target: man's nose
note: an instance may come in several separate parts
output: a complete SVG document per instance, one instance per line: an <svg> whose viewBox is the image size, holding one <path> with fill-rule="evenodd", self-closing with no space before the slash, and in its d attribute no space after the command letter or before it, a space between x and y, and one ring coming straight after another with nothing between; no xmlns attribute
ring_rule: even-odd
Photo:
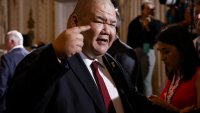
<svg viewBox="0 0 200 113"><path fill-rule="evenodd" d="M106 35L110 35L110 29L108 24L103 24L103 26L102 33Z"/></svg>

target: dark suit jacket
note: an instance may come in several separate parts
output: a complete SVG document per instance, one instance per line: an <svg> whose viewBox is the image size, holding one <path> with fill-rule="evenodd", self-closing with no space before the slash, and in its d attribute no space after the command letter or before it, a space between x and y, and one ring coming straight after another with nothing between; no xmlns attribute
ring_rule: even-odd
<svg viewBox="0 0 200 113"><path fill-rule="evenodd" d="M113 43L111 47L109 48L108 53L120 63L122 67L129 76L131 80L136 87L140 93L143 93L143 81L141 73L141 69L140 64L137 57L136 52L135 50L123 42L118 38L113 42Z"/></svg>
<svg viewBox="0 0 200 113"><path fill-rule="evenodd" d="M43 47L35 51L30 54L21 62L17 68L12 82L8 90L7 97L7 113L106 113L106 111L102 99L93 79L83 61L78 54L75 55L65 60L63 64L59 63L52 47L52 45L48 45L47 47ZM123 76L123 71L113 59L108 55L103 56L103 60L110 73L112 76L120 95L124 109L125 113L137 113L132 107L133 102L129 102L133 100L129 95L136 94L131 86L128 81L127 76ZM159 113L165 113L163 111Z"/></svg>
<svg viewBox="0 0 200 113"><path fill-rule="evenodd" d="M6 54L5 54L1 56L0 69L0 110L1 112L4 106L5 92L6 94L7 87L10 81L13 76L15 69L19 62L29 53L26 49L22 48L16 48L14 49Z"/></svg>
<svg viewBox="0 0 200 113"><path fill-rule="evenodd" d="M197 109L193 111L189 112L187 113L200 113L200 108Z"/></svg>
<svg viewBox="0 0 200 113"><path fill-rule="evenodd" d="M149 30L144 29L144 28L141 23L140 21L141 15L138 16L130 22L129 27L128 25L128 30L127 43L128 45L134 48L143 48L143 44L145 43L149 43L151 49L153 49L153 47L156 41L156 36L160 31L163 26L162 22L153 18L151 18L151 20L149 24Z"/></svg>

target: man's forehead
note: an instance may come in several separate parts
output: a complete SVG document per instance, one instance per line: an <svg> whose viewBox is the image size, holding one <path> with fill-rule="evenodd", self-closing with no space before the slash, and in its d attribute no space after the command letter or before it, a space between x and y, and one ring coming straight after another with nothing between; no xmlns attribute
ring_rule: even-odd
<svg viewBox="0 0 200 113"><path fill-rule="evenodd" d="M103 12L104 15L108 15L116 17L116 15L115 8L112 6L104 4L99 5L97 4L96 6L92 7L91 12L96 13L102 14Z"/></svg>
<svg viewBox="0 0 200 113"><path fill-rule="evenodd" d="M94 5L101 5L105 4L110 5L114 5L112 4L111 0L78 0L77 4L80 4L80 6L90 6L90 7ZM114 7L115 6L113 6L113 7Z"/></svg>
<svg viewBox="0 0 200 113"><path fill-rule="evenodd" d="M94 15L98 15L103 13L104 15L104 16L108 14L108 15L112 15L112 16L116 17L115 13L115 9L114 6L110 0L79 0L75 9L75 13L79 16L83 16L90 15L91 18L92 14L94 17Z"/></svg>
<svg viewBox="0 0 200 113"><path fill-rule="evenodd" d="M111 12L109 13L115 12L115 10L114 6L111 2L110 0L85 0L88 1L86 2L91 1L83 6L80 6L81 11L86 11L87 12L93 10L91 11L98 10L104 10L106 12ZM81 2L86 1L84 0Z"/></svg>

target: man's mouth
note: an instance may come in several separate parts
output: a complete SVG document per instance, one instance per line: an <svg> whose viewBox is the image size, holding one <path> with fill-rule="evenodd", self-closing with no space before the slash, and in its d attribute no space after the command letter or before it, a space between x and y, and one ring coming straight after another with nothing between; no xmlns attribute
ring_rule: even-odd
<svg viewBox="0 0 200 113"><path fill-rule="evenodd" d="M104 44L108 43L108 39L103 38L99 38L96 40L98 44Z"/></svg>

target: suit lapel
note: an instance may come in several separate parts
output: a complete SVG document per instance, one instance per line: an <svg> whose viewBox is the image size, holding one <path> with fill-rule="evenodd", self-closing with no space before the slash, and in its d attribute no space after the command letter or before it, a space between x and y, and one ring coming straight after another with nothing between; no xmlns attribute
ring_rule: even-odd
<svg viewBox="0 0 200 113"><path fill-rule="evenodd" d="M124 75L123 70L118 66L120 65L116 63L118 62L115 62L112 58L107 55L106 55L103 57L103 61L107 68L114 81L116 86L117 86L118 90L120 88L124 89L123 90L128 88L126 81L127 81Z"/></svg>
<svg viewBox="0 0 200 113"><path fill-rule="evenodd" d="M130 112L134 111L132 107L131 108L131 104L128 99L129 95L127 94L129 94L129 90L130 86L128 83L128 78L125 77L127 76L125 76L123 71L119 64L115 61L114 60L110 55L107 54L103 56L103 61L107 68L115 83L116 87L118 91L123 104L122 103L124 110L124 112L128 113L132 113Z"/></svg>
<svg viewBox="0 0 200 113"><path fill-rule="evenodd" d="M101 96L97 87L96 86L96 85L92 77L92 76L85 65L83 61L77 53L75 56L70 58L68 61L70 66L72 70L75 74L75 75L81 83L87 92L89 96L90 95L91 98L102 113L105 113L106 111L103 101L101 98Z"/></svg>

